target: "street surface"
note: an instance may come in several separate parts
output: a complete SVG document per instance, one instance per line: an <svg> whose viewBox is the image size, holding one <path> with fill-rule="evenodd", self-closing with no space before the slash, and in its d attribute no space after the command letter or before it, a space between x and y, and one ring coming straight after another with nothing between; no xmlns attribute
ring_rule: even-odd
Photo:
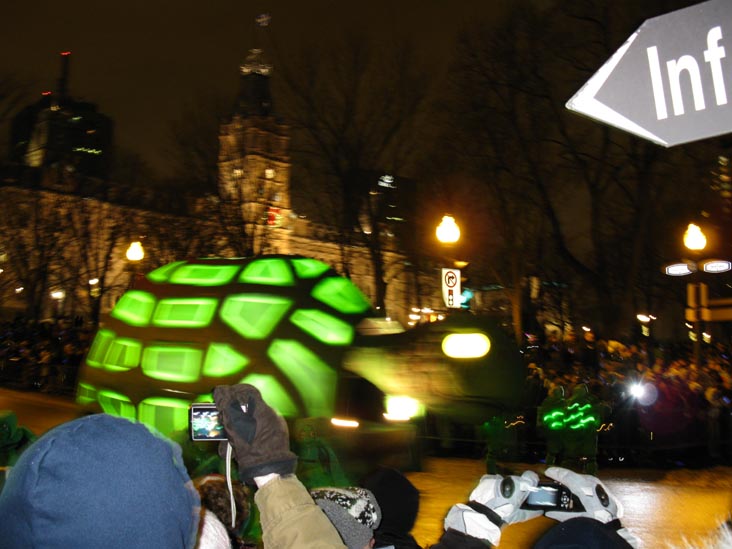
<svg viewBox="0 0 732 549"><path fill-rule="evenodd" d="M663 548L673 545L682 546L685 539L693 543L711 532L732 513L732 467L716 467L702 470L661 470L601 469L599 476L620 500L626 509L622 523L642 539L646 548ZM435 543L440 535L444 516L453 503L464 501L485 471L485 465L481 460L450 458L426 458L424 471L411 473L407 475L421 493L420 513L413 534L421 546ZM69 399L30 392L23 392L0 389L0 409L15 410L20 424L39 434L79 415L79 410ZM554 521L542 517L529 522L508 526L503 533L501 547L518 548L529 547L542 533L553 525ZM530 467L541 475L543 465L500 464L518 473Z"/></svg>
<svg viewBox="0 0 732 549"><path fill-rule="evenodd" d="M684 548L683 540L697 541L710 533L732 513L732 467L717 467L713 469L698 471L683 470L667 471L639 470L601 470L598 475L625 507L625 515L621 522L633 531L643 542L643 546L650 549L665 548L672 544ZM485 464L479 460L448 458L426 459L425 471L406 474L421 493L420 511L413 535L421 545L433 544L441 534L442 520L451 504L465 500L485 470ZM528 522L508 526L504 529L500 546L510 548L527 548L556 522L541 517ZM502 464L518 473L530 468L541 474L544 465Z"/></svg>

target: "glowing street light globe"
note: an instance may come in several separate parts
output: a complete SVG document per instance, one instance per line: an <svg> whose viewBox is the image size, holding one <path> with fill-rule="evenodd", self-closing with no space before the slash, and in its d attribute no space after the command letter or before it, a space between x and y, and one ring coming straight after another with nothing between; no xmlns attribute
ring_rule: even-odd
<svg viewBox="0 0 732 549"><path fill-rule="evenodd" d="M130 261L141 261L144 257L144 250L140 241L136 241L131 243L126 252L126 258Z"/></svg>
<svg viewBox="0 0 732 549"><path fill-rule="evenodd" d="M698 225L690 223L685 231L683 239L684 244L687 249L697 251L702 250L706 247L707 241L706 237Z"/></svg>
<svg viewBox="0 0 732 549"><path fill-rule="evenodd" d="M460 230L453 216L445 215L442 219L436 230L436 234L437 238L440 242L449 244L457 242L460 237Z"/></svg>

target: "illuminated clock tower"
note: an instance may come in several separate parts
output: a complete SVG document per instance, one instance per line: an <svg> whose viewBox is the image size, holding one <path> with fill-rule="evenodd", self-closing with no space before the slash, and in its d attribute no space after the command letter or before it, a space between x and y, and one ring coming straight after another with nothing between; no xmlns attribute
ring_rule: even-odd
<svg viewBox="0 0 732 549"><path fill-rule="evenodd" d="M274 115L270 84L272 66L265 57L262 49L251 49L240 68L240 89L234 114L229 121L222 124L220 134L219 167L219 181L221 198L240 207L244 229L251 239L253 253L289 253L289 235L291 228L291 204L289 188L290 169L289 146L289 127ZM260 28L267 26L269 16L259 16L256 21Z"/></svg>

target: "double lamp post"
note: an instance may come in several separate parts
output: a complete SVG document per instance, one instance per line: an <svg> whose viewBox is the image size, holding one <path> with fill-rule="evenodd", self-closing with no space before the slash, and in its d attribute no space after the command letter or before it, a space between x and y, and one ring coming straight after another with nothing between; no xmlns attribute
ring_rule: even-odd
<svg viewBox="0 0 732 549"><path fill-rule="evenodd" d="M702 322L708 322L732 320L732 299L710 299L708 295L708 287L706 283L694 281L687 283L687 297L685 319L693 324L693 332L689 333L693 342L694 360L698 366L701 362ZM683 241L685 247L691 254L693 258L685 258L678 262L664 265L664 273L670 276L684 276L693 275L697 278L701 273L716 274L732 271L732 264L729 260L712 258L700 258L707 245L707 238L700 226L690 222L684 234Z"/></svg>

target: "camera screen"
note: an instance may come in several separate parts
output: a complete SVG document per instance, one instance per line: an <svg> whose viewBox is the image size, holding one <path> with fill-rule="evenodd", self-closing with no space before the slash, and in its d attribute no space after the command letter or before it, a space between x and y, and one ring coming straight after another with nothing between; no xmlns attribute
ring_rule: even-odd
<svg viewBox="0 0 732 549"><path fill-rule="evenodd" d="M226 439L223 427L219 421L219 415L218 411L214 405L208 406L194 406L190 409L190 422L191 436L192 440L224 440Z"/></svg>
<svg viewBox="0 0 732 549"><path fill-rule="evenodd" d="M555 486L539 485L537 491L532 491L528 496L526 501L529 505L543 507L557 507L559 500L559 489Z"/></svg>

